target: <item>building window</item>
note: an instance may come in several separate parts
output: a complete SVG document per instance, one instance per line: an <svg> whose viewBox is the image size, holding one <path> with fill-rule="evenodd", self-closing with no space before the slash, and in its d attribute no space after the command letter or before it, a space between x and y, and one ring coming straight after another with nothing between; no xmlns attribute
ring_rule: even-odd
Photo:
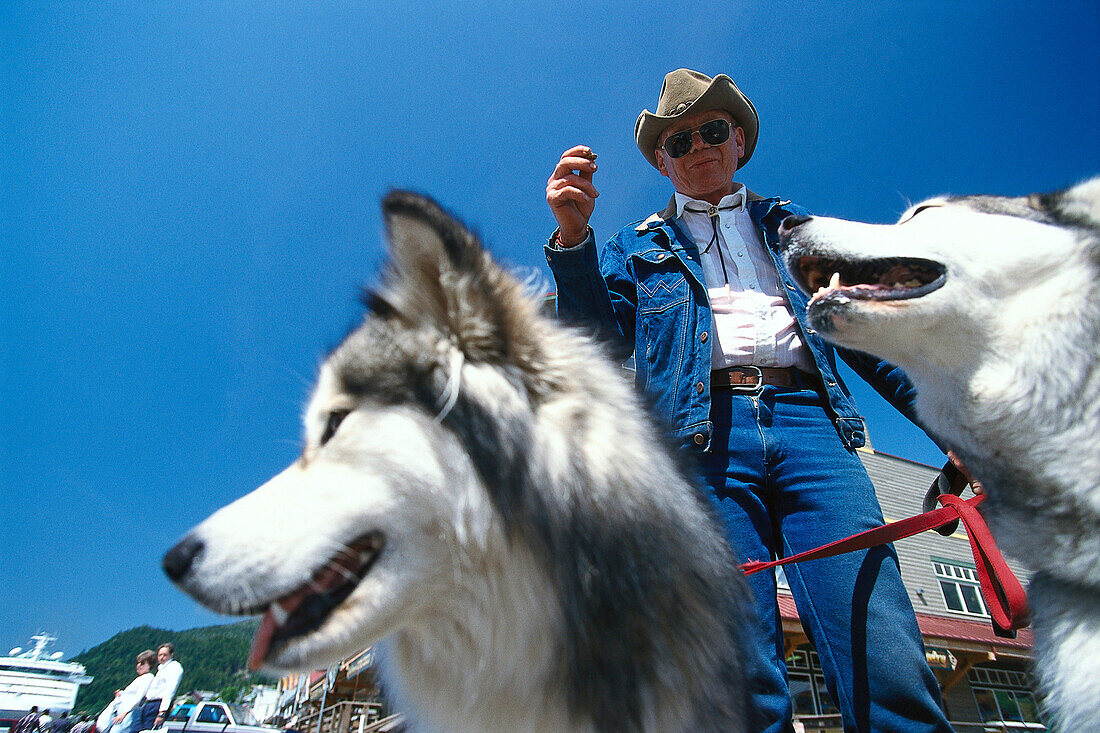
<svg viewBox="0 0 1100 733"><path fill-rule="evenodd" d="M933 566L947 609L961 614L988 617L989 614L981 594L980 583L974 566L958 562L933 559Z"/></svg>
<svg viewBox="0 0 1100 733"><path fill-rule="evenodd" d="M975 667L968 674L972 689L982 722L1017 724L1015 726L1027 729L1044 730L1035 697L1029 686L1026 674L1014 671Z"/></svg>
<svg viewBox="0 0 1100 733"><path fill-rule="evenodd" d="M789 689L793 704L794 714L801 716L838 715L840 711L833 701L824 680L816 652L811 649L796 649L786 661L789 672Z"/></svg>
<svg viewBox="0 0 1100 733"><path fill-rule="evenodd" d="M790 673L789 678L789 690L793 705L793 711L795 715L818 715L818 710L815 701L815 695L810 675L795 673Z"/></svg>

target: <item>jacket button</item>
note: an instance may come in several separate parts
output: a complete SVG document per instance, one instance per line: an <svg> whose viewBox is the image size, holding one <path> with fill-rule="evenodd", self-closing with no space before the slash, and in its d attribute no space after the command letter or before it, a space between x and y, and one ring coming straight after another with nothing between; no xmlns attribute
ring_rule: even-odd
<svg viewBox="0 0 1100 733"><path fill-rule="evenodd" d="M700 341L703 343L707 342L708 338L708 334L707 332L703 332L700 336Z"/></svg>
<svg viewBox="0 0 1100 733"><path fill-rule="evenodd" d="M693 437L693 442L697 445L703 445L705 442L705 436L700 433L696 433Z"/></svg>
<svg viewBox="0 0 1100 733"><path fill-rule="evenodd" d="M704 392L705 388L704 383L700 381L700 382L697 383L696 388L698 394L702 394Z"/></svg>

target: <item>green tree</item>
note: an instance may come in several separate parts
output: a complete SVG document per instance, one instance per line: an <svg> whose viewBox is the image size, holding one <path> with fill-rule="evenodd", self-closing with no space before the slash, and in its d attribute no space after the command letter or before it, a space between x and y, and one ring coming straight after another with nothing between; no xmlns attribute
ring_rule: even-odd
<svg viewBox="0 0 1100 733"><path fill-rule="evenodd" d="M231 688L236 691L248 690L252 684L271 683L271 678L248 671L246 662L251 642L259 623L256 619L231 624L197 628L178 632L144 626L121 632L102 643L76 656L71 660L84 664L94 681L80 690L74 709L76 713L98 714L113 698L115 690L124 688L134 678L134 661L137 654L145 649L155 650L162 642L171 641L176 647L175 657L185 669L176 695L199 690L216 691Z"/></svg>

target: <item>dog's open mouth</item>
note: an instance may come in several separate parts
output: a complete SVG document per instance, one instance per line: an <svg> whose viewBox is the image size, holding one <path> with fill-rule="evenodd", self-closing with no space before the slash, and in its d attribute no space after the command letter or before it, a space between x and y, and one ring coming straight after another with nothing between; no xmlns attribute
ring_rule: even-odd
<svg viewBox="0 0 1100 733"><path fill-rule="evenodd" d="M383 538L380 532L370 532L345 547L314 573L309 581L294 591L272 602L267 608L254 638L248 660L249 669L258 670L271 651L285 645L295 638L309 633L320 627L331 612L347 598L366 575L377 558L383 546Z"/></svg>
<svg viewBox="0 0 1100 733"><path fill-rule="evenodd" d="M886 301L910 299L923 296L941 287L945 281L946 268L942 264L930 260L913 258L885 258L853 262L816 256L804 255L797 259L797 274L804 289L812 294L810 303L838 294L853 299Z"/></svg>

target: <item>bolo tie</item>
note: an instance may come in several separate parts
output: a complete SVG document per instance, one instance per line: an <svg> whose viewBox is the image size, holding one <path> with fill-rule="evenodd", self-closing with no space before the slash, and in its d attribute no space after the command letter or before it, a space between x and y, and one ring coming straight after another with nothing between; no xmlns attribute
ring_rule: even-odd
<svg viewBox="0 0 1100 733"><path fill-rule="evenodd" d="M707 209L698 209L690 208L685 206L685 210L694 213L705 213L709 218L712 225L713 234L711 239L701 251L702 254L706 254L718 241L718 224L720 212L739 208L739 204L737 205L732 204L725 206L710 205ZM719 245L718 252L720 261L727 287L730 283L721 247Z"/></svg>

